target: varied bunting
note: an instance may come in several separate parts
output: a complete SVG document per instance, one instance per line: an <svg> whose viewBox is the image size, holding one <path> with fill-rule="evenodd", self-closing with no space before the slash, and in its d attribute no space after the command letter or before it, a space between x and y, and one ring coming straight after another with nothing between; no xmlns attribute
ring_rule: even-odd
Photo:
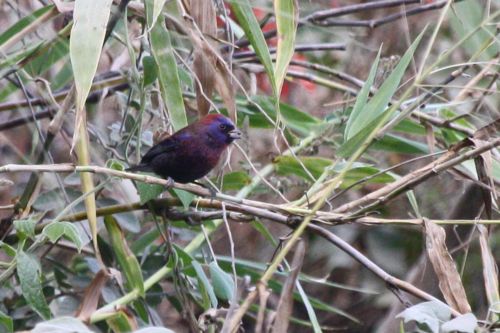
<svg viewBox="0 0 500 333"><path fill-rule="evenodd" d="M241 138L241 133L234 125L231 120L224 116L219 114L210 114L199 120L181 129L152 147L142 158L139 164L128 169L128 171L140 171L153 172L165 178L170 178L177 182L184 183L192 182L204 176L212 170L217 164L222 153L234 140Z"/></svg>

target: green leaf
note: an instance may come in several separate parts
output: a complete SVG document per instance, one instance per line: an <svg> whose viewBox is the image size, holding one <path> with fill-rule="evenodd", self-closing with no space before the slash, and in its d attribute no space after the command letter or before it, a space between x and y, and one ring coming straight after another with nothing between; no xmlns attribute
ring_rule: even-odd
<svg viewBox="0 0 500 333"><path fill-rule="evenodd" d="M123 310L120 310L113 315L113 316L106 320L106 321L110 328L112 332L117 333L126 333L131 332L136 325L135 318L130 315Z"/></svg>
<svg viewBox="0 0 500 333"><path fill-rule="evenodd" d="M74 243L79 252L83 246L83 243L80 237L78 230L76 226L69 222L53 222L48 225L43 229L42 234L48 237L51 242L54 243L61 237L65 237Z"/></svg>
<svg viewBox="0 0 500 333"><path fill-rule="evenodd" d="M320 124L320 120L317 118L292 106L285 103L280 103L280 108L281 118L287 127L305 136L309 135ZM275 122L277 118L276 107L276 100L271 97L260 95L252 96L252 101L260 106L267 116L263 115L261 111L254 106L250 105L246 110L249 117L251 127L259 127L270 128L272 126L267 117L271 118Z"/></svg>
<svg viewBox="0 0 500 333"><path fill-rule="evenodd" d="M371 133L376 130L383 120L384 121L391 110L387 109L384 113L380 115L363 129L361 132L359 132L341 145L337 151L337 155L345 158L350 156L359 149Z"/></svg>
<svg viewBox="0 0 500 333"><path fill-rule="evenodd" d="M151 51L156 63L161 95L169 113L172 125L175 131L187 126L187 120L179 77L179 73L172 47L170 33L166 28L163 20L157 20L148 33L151 46ZM153 21L153 14L154 4L152 0L145 1L146 7L147 21L149 26Z"/></svg>
<svg viewBox="0 0 500 333"><path fill-rule="evenodd" d="M340 187L343 188L350 186L354 183L358 181L367 177L372 176L380 171L379 169L374 167L368 166L353 166L346 174L343 182ZM377 184L384 184L392 182L395 178L389 174L380 174L369 179L366 183Z"/></svg>
<svg viewBox="0 0 500 333"><path fill-rule="evenodd" d="M172 191L177 198L182 202L184 209L188 209L190 205L193 201L196 196L192 193L179 189L173 188Z"/></svg>
<svg viewBox="0 0 500 333"><path fill-rule="evenodd" d="M372 65L367 79L363 85L362 89L358 93L355 104L347 122L344 134L344 140L346 141L351 138L362 129L364 121L361 117L366 116L365 113L372 111L365 107L370 91L370 90L373 85L376 74L382 48L380 47L377 55Z"/></svg>
<svg viewBox="0 0 500 333"><path fill-rule="evenodd" d="M68 39L61 36L57 37L53 40L50 40L43 42L40 48L40 52L34 53L34 58L30 61L24 67L28 73L33 76L42 75L51 69L53 65L60 61L62 58L66 62L66 57L69 53L69 43ZM53 83L51 79L51 88Z"/></svg>
<svg viewBox="0 0 500 333"><path fill-rule="evenodd" d="M15 248L14 248L8 244L0 240L0 249L4 251L7 255L11 257L15 257L17 252L16 252Z"/></svg>
<svg viewBox="0 0 500 333"><path fill-rule="evenodd" d="M139 239L138 239L131 245L131 249L133 253L137 256L149 246L154 244L154 242L160 235L160 231L155 227L153 228L147 232L142 232L140 235Z"/></svg>
<svg viewBox="0 0 500 333"><path fill-rule="evenodd" d="M145 293L144 287L144 283L141 268L137 259L132 252L129 247L123 234L123 233L115 219L110 215L104 217L104 221L105 225L110 237L111 243L118 262L123 271L127 281L129 289L137 290L142 297Z"/></svg>
<svg viewBox="0 0 500 333"><path fill-rule="evenodd" d="M4 313L5 312L0 311L0 331L9 333L13 332L13 319L9 316ZM3 329L1 328L2 326L3 328Z"/></svg>
<svg viewBox="0 0 500 333"><path fill-rule="evenodd" d="M143 75L143 86L145 87L153 83L157 78L158 77L157 68L154 58L151 56L144 56L142 60L144 77Z"/></svg>
<svg viewBox="0 0 500 333"><path fill-rule="evenodd" d="M396 131L408 134L412 134L416 135L425 136L427 132L425 127L411 119L404 119L394 127L394 131Z"/></svg>
<svg viewBox="0 0 500 333"><path fill-rule="evenodd" d="M415 321L418 323L424 324L434 333L439 333L440 322L449 320L451 315L450 309L444 304L439 302L433 301L426 302L420 303L409 308L398 314L395 318L403 318L405 323L411 321Z"/></svg>
<svg viewBox="0 0 500 333"><path fill-rule="evenodd" d="M123 171L125 170L125 167L121 161L114 159L110 159L106 161L106 167L114 170Z"/></svg>
<svg viewBox="0 0 500 333"><path fill-rule="evenodd" d="M217 295L217 297L223 300L232 300L234 293L235 289L235 285L233 280L231 276L220 268L216 262L212 262L209 264L210 274L215 294Z"/></svg>
<svg viewBox="0 0 500 333"><path fill-rule="evenodd" d="M22 31L26 28L39 17L54 9L56 7L53 5L49 5L39 9L35 11L30 15L26 16L19 20L14 24L3 32L0 36L0 46L7 42L10 39Z"/></svg>
<svg viewBox="0 0 500 333"><path fill-rule="evenodd" d="M151 17L148 21L148 28L151 29L156 23L159 17L162 12L166 0L153 0L152 11Z"/></svg>
<svg viewBox="0 0 500 333"><path fill-rule="evenodd" d="M478 323L477 319L474 314L470 313L466 313L468 314L463 314L449 321L444 323L441 328L442 332L445 333L457 332L466 333L474 333L478 327Z"/></svg>
<svg viewBox="0 0 500 333"><path fill-rule="evenodd" d="M97 69L105 34L107 22L108 22L112 0L76 0L73 13L73 17L74 23L71 31L70 40L70 54L75 82L76 94L76 110L82 110L90 90L93 78Z"/></svg>
<svg viewBox="0 0 500 333"><path fill-rule="evenodd" d="M318 178L323 172L325 167L332 165L333 161L329 159L317 157L298 157L298 158L291 156L278 156L273 161L277 173L282 175L286 175L293 174L303 178L309 181L313 181L305 170L303 166L311 173L313 177Z"/></svg>
<svg viewBox="0 0 500 333"><path fill-rule="evenodd" d="M255 16L252 8L248 0L233 0L230 1L233 14L234 14L244 32L246 37L252 46L258 58L262 64L268 76L276 96L276 82L272 60L267 44L259 24Z"/></svg>
<svg viewBox="0 0 500 333"><path fill-rule="evenodd" d="M290 61L295 51L295 40L298 22L298 2L295 0L274 0L274 7L278 36L276 57L275 78L276 82L275 95L278 100L281 94L281 90L285 79Z"/></svg>
<svg viewBox="0 0 500 333"><path fill-rule="evenodd" d="M391 73L368 103L363 107L363 111L356 118L356 124L351 126L357 130L350 129L348 138L340 148L337 153L342 157L346 157L351 155L364 145L366 140L375 133L391 116L396 111L395 108L387 108L388 103L396 91L402 78L425 31L424 29L419 35L405 53L394 70Z"/></svg>
<svg viewBox="0 0 500 333"><path fill-rule="evenodd" d="M41 268L37 258L20 250L17 256L17 273L21 286L23 296L34 311L38 313L44 320L49 320L51 313L42 290L41 279Z"/></svg>
<svg viewBox="0 0 500 333"><path fill-rule="evenodd" d="M322 332L320 325L318 321L317 316L311 303L308 296L307 295L299 281L297 281L296 286L307 312L311 323L313 327L313 331L316 333Z"/></svg>
<svg viewBox="0 0 500 333"><path fill-rule="evenodd" d="M482 24L483 20L487 19L487 12L482 4L479 3L466 1L459 3L453 5L453 10L450 19L451 26L456 33L462 38L466 36L477 27ZM465 41L462 48L464 52L471 56L479 50L484 47L486 42L496 35L495 30L496 29L494 24L490 24L488 25L484 25ZM494 41L479 58L483 61L489 61L495 57L500 50L498 41Z"/></svg>
<svg viewBox="0 0 500 333"><path fill-rule="evenodd" d="M256 220L251 222L252 227L255 229L269 241L272 246L276 246L278 245L273 235L263 223L258 220Z"/></svg>
<svg viewBox="0 0 500 333"><path fill-rule="evenodd" d="M371 148L381 150L405 154L416 154L429 153L427 145L407 138L391 134L387 134L381 139L376 141L372 144Z"/></svg>
<svg viewBox="0 0 500 333"><path fill-rule="evenodd" d="M137 184L137 189L140 197L140 201L141 205L143 205L147 202L153 199L156 199L159 195L165 191L165 187L161 185L157 184L151 184L143 182L138 181Z"/></svg>
<svg viewBox="0 0 500 333"><path fill-rule="evenodd" d="M251 178L247 172L241 171L237 171L228 173L223 176L222 186L222 190L225 191L235 190L239 190L243 187L251 183ZM215 177L211 179L214 183L218 180Z"/></svg>
<svg viewBox="0 0 500 333"><path fill-rule="evenodd" d="M37 223L37 220L29 218L28 219L18 220L14 220L13 223L14 227L21 238L28 238L26 237L33 239L35 236L35 227Z"/></svg>
<svg viewBox="0 0 500 333"><path fill-rule="evenodd" d="M217 298L215 294L214 290L212 286L201 265L196 261L192 261L192 265L196 273L198 280L198 284L200 288L200 293L202 293L204 300L204 309L206 310L211 307L213 308L217 308L218 304Z"/></svg>

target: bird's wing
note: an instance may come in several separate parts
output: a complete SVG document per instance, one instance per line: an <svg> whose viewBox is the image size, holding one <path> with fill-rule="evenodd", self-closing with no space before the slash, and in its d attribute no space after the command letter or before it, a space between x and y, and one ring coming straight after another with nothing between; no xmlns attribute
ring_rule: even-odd
<svg viewBox="0 0 500 333"><path fill-rule="evenodd" d="M190 135L189 133L175 133L175 134L165 139L159 143L155 145L143 156L141 160L141 164L148 163L152 161L155 157L161 154L168 153L177 150L182 143L182 141L186 140Z"/></svg>

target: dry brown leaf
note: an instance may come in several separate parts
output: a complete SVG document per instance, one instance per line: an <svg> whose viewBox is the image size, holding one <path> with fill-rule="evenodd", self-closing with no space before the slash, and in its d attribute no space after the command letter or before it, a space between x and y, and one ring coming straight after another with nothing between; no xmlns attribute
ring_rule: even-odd
<svg viewBox="0 0 500 333"><path fill-rule="evenodd" d="M204 50L196 48L194 52L194 56L193 69L194 73L198 79L198 81L195 85L196 91L196 100L200 117L206 115L210 108L210 99L212 95L215 84L215 76L214 69L216 58L211 54L204 52ZM214 4L212 1L202 0L190 0L190 13L201 32L206 36L216 37L216 22L216 12ZM205 41L209 44L209 39Z"/></svg>
<svg viewBox="0 0 500 333"><path fill-rule="evenodd" d="M426 247L427 253L439 281L439 287L447 303L453 308L464 314L471 312L471 308L468 302L465 291L455 264L446 247L446 232L442 227L424 218L424 223L426 235Z"/></svg>
<svg viewBox="0 0 500 333"><path fill-rule="evenodd" d="M488 140L499 135L500 131L500 117L489 124L479 129L474 133L473 138L475 139Z"/></svg>
<svg viewBox="0 0 500 333"><path fill-rule="evenodd" d="M213 62L205 61L204 63L210 68L210 72L213 73L213 79L215 83L214 87L221 97L228 111L230 117L236 122L236 110L235 93L231 84L231 73L227 65L216 49L209 43L207 39L202 33L198 25L194 24L193 19L189 17L187 9L181 1L177 1L184 13L186 31L193 45L193 48L209 59L213 59Z"/></svg>
<svg viewBox="0 0 500 333"><path fill-rule="evenodd" d="M288 331L289 321L292 314L293 306L293 291L304 260L305 248L304 242L300 240L297 245L292 262L290 271L283 287L277 309L273 327L271 332L276 333L285 333Z"/></svg>
<svg viewBox="0 0 500 333"><path fill-rule="evenodd" d="M492 171L493 165L493 161L491 151L487 151L482 154L474 159L475 163L478 180L489 187L489 189L482 187L483 200L485 205L485 211L489 219L493 218L492 217L492 198L498 201L498 197L495 188L494 179ZM474 138L469 139L474 143L474 146L478 148L488 143L488 141L482 139Z"/></svg>
<svg viewBox="0 0 500 333"><path fill-rule="evenodd" d="M84 322L87 322L92 314L96 311L100 297L102 289L110 276L108 272L102 269L95 276L90 284L85 291L84 296L82 303L80 307L76 313L76 317Z"/></svg>
<svg viewBox="0 0 500 333"><path fill-rule="evenodd" d="M489 306L493 316L497 316L497 318L491 318L492 321L498 320L498 313L500 313L500 303L499 284L498 267L494 256L488 242L488 233L487 228L483 225L477 225L479 232L479 237L481 254L483 269L483 275L486 295L487 297Z"/></svg>
<svg viewBox="0 0 500 333"><path fill-rule="evenodd" d="M429 151L431 154L435 152L434 151L436 146L436 141L432 125L428 123L424 123L424 124L426 131L426 138L427 144L429 148Z"/></svg>

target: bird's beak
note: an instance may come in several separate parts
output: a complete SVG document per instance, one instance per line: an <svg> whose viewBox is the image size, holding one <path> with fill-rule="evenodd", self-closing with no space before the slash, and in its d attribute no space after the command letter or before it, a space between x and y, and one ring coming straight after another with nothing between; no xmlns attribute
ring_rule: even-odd
<svg viewBox="0 0 500 333"><path fill-rule="evenodd" d="M228 134L230 138L234 140L235 139L240 139L242 135L242 133L237 129L236 129L229 131Z"/></svg>

